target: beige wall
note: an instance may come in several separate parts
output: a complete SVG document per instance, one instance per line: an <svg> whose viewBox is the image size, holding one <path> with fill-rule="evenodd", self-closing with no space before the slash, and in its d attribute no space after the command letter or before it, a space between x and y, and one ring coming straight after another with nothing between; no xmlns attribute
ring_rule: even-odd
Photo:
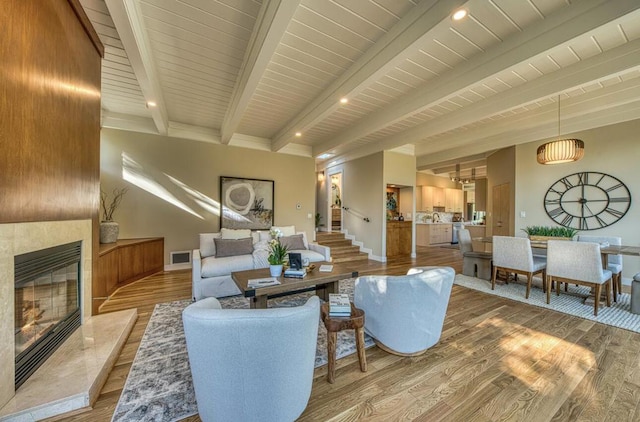
<svg viewBox="0 0 640 422"><path fill-rule="evenodd" d="M275 225L295 225L296 229L306 231L309 238L313 237L315 206L315 185L316 177L312 158L165 137L147 134L107 129L103 129L101 135L101 187L109 193L115 187L129 186L130 190L114 215L114 220L120 223L120 238L130 238L160 236L165 237L165 263L169 263L170 251L185 251L198 247L198 233L219 231L219 185L221 176L274 180L275 209L274 214ZM132 161L138 175L136 184L123 180L123 158ZM140 186L149 186L165 198L163 199L145 190ZM168 201L174 201L190 211L180 208ZM295 209L299 202L301 209Z"/></svg>
<svg viewBox="0 0 640 422"><path fill-rule="evenodd" d="M527 143L516 147L516 167L517 171L516 184L515 211L516 215L515 224L516 235L524 235L521 229L531 225L557 225L545 212L543 204L544 197L549 187L560 178L580 171L592 171L605 173L620 179L630 190L632 199L631 206L626 215L619 221L605 228L586 232L591 235L622 236L623 244L640 246L640 209L637 202L640 198L640 179L638 175L638 164L640 160L640 147L638 141L640 130L640 119L632 122L628 122L577 133L570 135L583 140L585 144L585 156L580 161L573 163L545 166L538 164L536 160L536 148L544 142ZM640 257L624 257L623 277L629 279L640 270ZM527 215L523 218L519 216L522 210Z"/></svg>
<svg viewBox="0 0 640 422"><path fill-rule="evenodd" d="M383 153L381 152L332 167L325 170L325 177L342 171L342 205L350 208L351 212L344 212L342 221L343 227L351 235L355 236L355 240L363 243L364 247L371 250L375 260L384 257L381 234L383 230L383 225L386 220L385 199L385 185L383 181ZM364 222L363 217L369 218L369 222Z"/></svg>

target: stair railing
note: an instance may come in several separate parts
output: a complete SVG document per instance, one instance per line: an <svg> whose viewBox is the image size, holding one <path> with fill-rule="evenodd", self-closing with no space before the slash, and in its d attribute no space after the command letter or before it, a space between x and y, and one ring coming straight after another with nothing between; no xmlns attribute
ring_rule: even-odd
<svg viewBox="0 0 640 422"><path fill-rule="evenodd" d="M342 209L346 212L351 214L357 217L357 218L361 218L362 220L366 222L370 222L370 219L359 212L354 210L352 210L348 207L342 206Z"/></svg>

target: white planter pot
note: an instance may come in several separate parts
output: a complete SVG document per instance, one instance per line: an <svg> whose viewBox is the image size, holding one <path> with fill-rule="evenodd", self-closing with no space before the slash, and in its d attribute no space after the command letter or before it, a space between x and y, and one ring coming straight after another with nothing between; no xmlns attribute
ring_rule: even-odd
<svg viewBox="0 0 640 422"><path fill-rule="evenodd" d="M282 275L283 267L283 265L270 265L270 275L273 277L278 277Z"/></svg>
<svg viewBox="0 0 640 422"><path fill-rule="evenodd" d="M105 221L100 223L100 243L104 244L109 243L114 243L117 241L119 233L119 225L117 222L109 221Z"/></svg>

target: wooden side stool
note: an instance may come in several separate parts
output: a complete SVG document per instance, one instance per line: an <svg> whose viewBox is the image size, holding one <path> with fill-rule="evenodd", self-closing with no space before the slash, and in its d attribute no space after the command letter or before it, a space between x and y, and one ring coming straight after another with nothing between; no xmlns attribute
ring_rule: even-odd
<svg viewBox="0 0 640 422"><path fill-rule="evenodd" d="M351 301L351 316L334 317L329 315L329 304L325 302L321 306L321 318L327 330L327 345L328 367L327 381L332 384L335 379L336 351L337 332L348 329L354 329L355 333L357 352L361 371L366 373L367 369L366 358L364 346L364 326L365 318L364 311L355 307Z"/></svg>

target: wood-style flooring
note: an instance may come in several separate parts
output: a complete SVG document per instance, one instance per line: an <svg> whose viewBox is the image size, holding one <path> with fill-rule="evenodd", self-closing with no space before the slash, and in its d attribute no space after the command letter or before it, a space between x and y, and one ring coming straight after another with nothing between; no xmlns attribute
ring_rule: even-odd
<svg viewBox="0 0 640 422"><path fill-rule="evenodd" d="M631 332L556 312L454 286L440 343L421 356L408 358L391 355L375 347L367 350L368 372L360 372L357 358L353 356L338 360L335 384L326 383L326 366L316 369L311 397L300 421L605 421L639 421L640 414L640 335ZM93 409L63 417L64 421L109 421L112 415L148 320L156 303L189 298L191 290L190 271L157 274L122 288L103 307L104 312L132 308L138 308L139 319ZM410 266L449 265L460 273L462 260L458 250L434 247L420 247L417 258L397 257L384 264L368 260L357 264L361 274L403 274ZM185 421L200 421L196 415Z"/></svg>

